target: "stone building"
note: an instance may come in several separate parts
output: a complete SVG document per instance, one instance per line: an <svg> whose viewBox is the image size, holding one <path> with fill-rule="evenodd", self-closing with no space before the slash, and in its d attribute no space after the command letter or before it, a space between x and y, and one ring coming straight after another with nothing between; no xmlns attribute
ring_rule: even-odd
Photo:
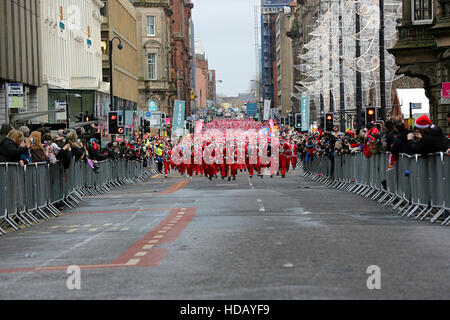
<svg viewBox="0 0 450 320"><path fill-rule="evenodd" d="M171 80L175 85L177 94L172 97L172 101L175 99L181 100L186 102L185 114L187 117L191 115L191 102L190 95L192 87L191 80L192 67L194 56L194 48L192 45L192 34L191 11L194 6L190 0L172 0L172 10L173 14L171 18L171 61L170 66L171 76Z"/></svg>
<svg viewBox="0 0 450 320"><path fill-rule="evenodd" d="M442 84L450 81L450 1L446 0L403 0L403 16L400 20L397 28L399 32L399 40L395 46L388 51L395 56L396 64L400 67L396 73L423 80L426 94L430 102L430 110L431 120L448 134L450 129L447 124L446 114L450 109L450 101L442 99Z"/></svg>
<svg viewBox="0 0 450 320"><path fill-rule="evenodd" d="M170 66L171 58L170 35L171 18L173 14L171 7L172 0L134 0L133 4L136 10L137 17L138 51L139 59L141 67L139 71L139 104L145 110L152 110L156 109L166 114L168 118L172 117L172 101L170 97L176 95L176 88L170 81Z"/></svg>

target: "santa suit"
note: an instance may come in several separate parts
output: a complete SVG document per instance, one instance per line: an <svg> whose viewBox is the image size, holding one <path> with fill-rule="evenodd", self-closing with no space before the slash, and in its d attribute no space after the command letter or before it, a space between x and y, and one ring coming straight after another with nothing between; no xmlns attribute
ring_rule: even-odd
<svg viewBox="0 0 450 320"><path fill-rule="evenodd" d="M169 175L170 170L171 154L171 150L166 150L165 154L164 155L164 168L166 176L168 173Z"/></svg>
<svg viewBox="0 0 450 320"><path fill-rule="evenodd" d="M291 150L292 154L291 159L291 163L294 170L295 170L297 162L298 152L298 147L295 143L291 143Z"/></svg>
<svg viewBox="0 0 450 320"><path fill-rule="evenodd" d="M283 141L285 142L280 143L280 151L279 149L280 159L281 175L284 177L286 173L289 169L290 162L290 158L292 154L290 146L287 142Z"/></svg>

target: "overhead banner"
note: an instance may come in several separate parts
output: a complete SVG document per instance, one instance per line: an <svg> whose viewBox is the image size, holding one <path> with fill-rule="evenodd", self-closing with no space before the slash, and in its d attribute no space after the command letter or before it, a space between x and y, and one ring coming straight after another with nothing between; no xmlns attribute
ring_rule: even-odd
<svg viewBox="0 0 450 320"><path fill-rule="evenodd" d="M271 100L264 100L264 116L263 120L265 121L269 120Z"/></svg>
<svg viewBox="0 0 450 320"><path fill-rule="evenodd" d="M309 106L309 97L307 96L301 98L301 111L302 123L301 130L304 131L309 131L309 111L310 113Z"/></svg>
<svg viewBox="0 0 450 320"><path fill-rule="evenodd" d="M184 134L185 109L185 101L178 100L174 100L174 111L172 131L172 136L183 136Z"/></svg>

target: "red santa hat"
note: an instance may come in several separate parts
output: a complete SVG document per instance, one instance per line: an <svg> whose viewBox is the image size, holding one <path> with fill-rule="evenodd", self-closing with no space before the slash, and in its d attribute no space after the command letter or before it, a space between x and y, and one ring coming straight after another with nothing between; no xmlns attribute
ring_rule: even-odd
<svg viewBox="0 0 450 320"><path fill-rule="evenodd" d="M427 115L423 115L421 116L415 120L415 127L419 128L420 129L434 128L435 127L432 123L428 116Z"/></svg>

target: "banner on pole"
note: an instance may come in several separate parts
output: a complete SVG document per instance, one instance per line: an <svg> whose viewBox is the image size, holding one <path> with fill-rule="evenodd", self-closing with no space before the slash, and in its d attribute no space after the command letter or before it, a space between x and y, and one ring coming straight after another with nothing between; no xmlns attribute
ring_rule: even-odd
<svg viewBox="0 0 450 320"><path fill-rule="evenodd" d="M309 110L309 97L307 96L305 96L301 98L301 107L302 123L301 130L304 131L309 131Z"/></svg>
<svg viewBox="0 0 450 320"><path fill-rule="evenodd" d="M271 101L272 100L266 100L265 98L264 103L264 116L263 120L265 121L269 120L270 109Z"/></svg>
<svg viewBox="0 0 450 320"><path fill-rule="evenodd" d="M185 101L178 100L174 100L174 113L172 131L172 136L183 136L184 134L185 111Z"/></svg>

